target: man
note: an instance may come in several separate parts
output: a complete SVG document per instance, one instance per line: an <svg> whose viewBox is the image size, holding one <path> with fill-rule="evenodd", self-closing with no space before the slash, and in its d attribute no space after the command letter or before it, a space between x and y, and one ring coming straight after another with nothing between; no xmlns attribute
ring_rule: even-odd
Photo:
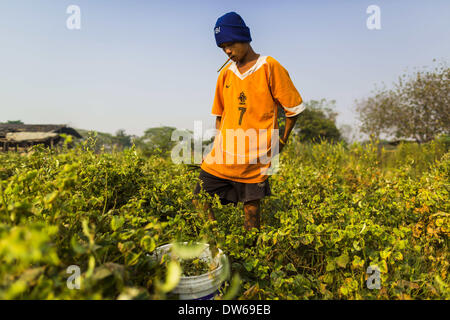
<svg viewBox="0 0 450 320"><path fill-rule="evenodd" d="M216 43L232 61L222 69L218 77L212 111L212 115L216 115L216 128L219 132L215 139L212 150L203 160L199 177L201 181L194 190L194 194L198 194L202 188L211 195L218 194L222 204L244 202L244 229L260 228L260 200L271 193L268 179L270 172L270 159L282 150L296 121L297 117L304 109L301 97L292 82L287 71L273 58L255 53L250 44L251 40L250 31L241 17L234 11L219 17L214 28ZM277 106L283 107L286 115L286 123L283 137L278 137ZM210 219L215 218L208 204L203 209L207 211ZM194 203L198 208L198 201L194 199Z"/></svg>

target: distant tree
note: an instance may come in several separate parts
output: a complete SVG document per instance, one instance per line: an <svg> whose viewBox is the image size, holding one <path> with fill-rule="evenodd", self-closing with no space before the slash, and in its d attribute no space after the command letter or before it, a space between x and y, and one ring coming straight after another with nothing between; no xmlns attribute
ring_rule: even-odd
<svg viewBox="0 0 450 320"><path fill-rule="evenodd" d="M102 150L108 152L112 151L115 145L117 145L117 144L113 135L109 133L99 132L94 130L90 131L83 131L84 132L80 132L85 139L89 136L93 137L95 139L95 143L92 146L96 152L100 152Z"/></svg>
<svg viewBox="0 0 450 320"><path fill-rule="evenodd" d="M357 140L357 132L355 132L355 128L348 124L343 124L338 128L341 134L342 140L349 144Z"/></svg>
<svg viewBox="0 0 450 320"><path fill-rule="evenodd" d="M361 126L360 128L361 132L371 135L378 139L383 134L390 136L395 133L395 121L392 113L396 104L395 94L391 91L384 89L378 89L373 96L369 97L362 101L357 101L357 110Z"/></svg>
<svg viewBox="0 0 450 320"><path fill-rule="evenodd" d="M442 63L432 70L420 70L411 75L402 75L391 90L384 88L376 90L372 96L357 102L357 110L361 124L361 131L377 138L382 134L399 139L413 139L420 143L429 141L441 133L450 134L450 69Z"/></svg>
<svg viewBox="0 0 450 320"><path fill-rule="evenodd" d="M25 124L20 120L9 120L5 123L8 124Z"/></svg>
<svg viewBox="0 0 450 320"><path fill-rule="evenodd" d="M126 134L124 129L120 129L116 131L114 139L116 142L122 149L129 148L132 146L132 136Z"/></svg>
<svg viewBox="0 0 450 320"><path fill-rule="evenodd" d="M332 142L340 141L342 139L340 131L336 126L336 120L337 112L334 111L335 107L335 100L328 101L325 99L319 100L321 101L313 100L304 103L305 105L305 110L300 115L297 120L293 131L300 141L307 142L305 141L314 142L325 140Z"/></svg>
<svg viewBox="0 0 450 320"><path fill-rule="evenodd" d="M136 138L134 142L138 148L142 151L145 156L158 155L165 156L169 156L170 152L177 142L171 140L172 132L177 129L173 127L162 126L164 127L158 127L150 128L145 131L143 136Z"/></svg>
<svg viewBox="0 0 450 320"><path fill-rule="evenodd" d="M133 143L132 141L135 136L131 135L127 135L123 129L118 130L115 135L111 134L112 133L99 132L95 130L86 130L77 128L77 130L83 138L83 140L88 139L86 138L91 137L96 141L91 145L96 152L100 152L102 149L107 152L114 150L119 151L131 147Z"/></svg>

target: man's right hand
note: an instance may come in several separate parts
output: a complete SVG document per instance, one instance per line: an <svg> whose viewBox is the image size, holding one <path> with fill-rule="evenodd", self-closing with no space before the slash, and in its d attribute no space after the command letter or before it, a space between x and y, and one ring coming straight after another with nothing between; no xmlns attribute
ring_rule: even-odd
<svg viewBox="0 0 450 320"><path fill-rule="evenodd" d="M216 129L219 130L220 128L221 121L222 117L220 116L216 116Z"/></svg>

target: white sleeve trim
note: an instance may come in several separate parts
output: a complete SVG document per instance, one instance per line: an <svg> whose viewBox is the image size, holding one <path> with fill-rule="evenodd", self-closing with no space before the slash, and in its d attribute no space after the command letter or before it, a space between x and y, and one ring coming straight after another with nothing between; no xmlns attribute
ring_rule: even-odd
<svg viewBox="0 0 450 320"><path fill-rule="evenodd" d="M293 113L295 113L289 116L286 115L286 117L293 117L299 114L305 110L305 106L304 106L303 102L297 106L290 108L289 108L282 106L287 112Z"/></svg>
<svg viewBox="0 0 450 320"><path fill-rule="evenodd" d="M211 115L215 116L222 117L222 114L218 115L220 114L215 114L211 113Z"/></svg>

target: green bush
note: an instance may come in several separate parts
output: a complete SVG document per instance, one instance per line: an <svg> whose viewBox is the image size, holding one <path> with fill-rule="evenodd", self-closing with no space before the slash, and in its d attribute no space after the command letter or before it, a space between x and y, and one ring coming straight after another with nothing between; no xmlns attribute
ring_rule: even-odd
<svg viewBox="0 0 450 320"><path fill-rule="evenodd" d="M290 142L281 154L281 171L269 178L273 195L262 200L262 228L247 233L243 226L243 206L221 205L218 199L201 192L200 201L210 201L218 221L210 223L203 212L198 212L192 204L193 190L198 179L198 172L185 165L175 165L169 160L155 156L144 158L133 148L119 152L97 154L90 146L93 142L89 139L74 149L58 152L37 146L29 154L1 153L0 159L0 299L165 299L171 279L163 277L177 277L169 272L149 257L157 246L174 241L194 241L202 239L215 243L229 258L231 274L239 274L240 284L236 294L237 299L449 299L449 197L448 190L450 155L439 140L426 145L401 145L393 152L379 151L376 144L346 146L326 143L311 145ZM72 265L80 266L81 274L80 289L69 289L67 268ZM381 289L368 289L368 266L377 266L381 273ZM224 291L229 290L232 280L227 280Z"/></svg>

